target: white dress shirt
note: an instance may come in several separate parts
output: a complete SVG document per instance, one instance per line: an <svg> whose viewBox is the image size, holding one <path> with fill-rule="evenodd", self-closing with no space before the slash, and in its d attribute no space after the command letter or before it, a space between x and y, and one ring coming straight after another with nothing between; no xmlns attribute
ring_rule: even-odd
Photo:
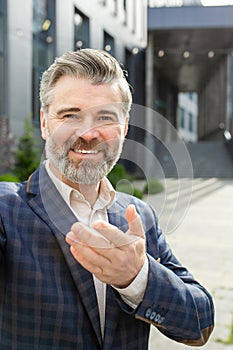
<svg viewBox="0 0 233 350"><path fill-rule="evenodd" d="M106 177L101 181L100 186L99 195L93 207L91 207L89 203L81 193L63 182L57 177L54 175L49 166L49 162L47 159L46 164L46 169L49 176L55 185L57 189L67 204L79 221L91 227L95 220L103 220L108 221L107 209L111 206L115 199L115 191ZM111 286L120 293L122 299L130 306L135 309L141 301L143 297L146 288L148 276L148 259L146 258L142 269L132 283L126 288L118 288ZM94 284L95 286L99 310L101 330L102 332L102 336L104 336L106 294L106 284L102 282L93 275Z"/></svg>

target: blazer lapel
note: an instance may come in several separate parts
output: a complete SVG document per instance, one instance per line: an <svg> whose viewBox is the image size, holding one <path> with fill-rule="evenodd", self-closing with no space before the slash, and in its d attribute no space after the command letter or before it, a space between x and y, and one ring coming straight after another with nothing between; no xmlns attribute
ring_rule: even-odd
<svg viewBox="0 0 233 350"><path fill-rule="evenodd" d="M65 235L69 232L72 224L78 220L69 208L57 190L55 186L49 177L45 169L43 164L29 179L27 187L27 192L35 194L29 201L29 204L32 208L50 228L56 238L63 253L81 299L85 307L94 329L100 345L102 344L102 339L100 327L99 314L97 299L92 274L85 269L75 260L70 252L69 246L65 241Z"/></svg>

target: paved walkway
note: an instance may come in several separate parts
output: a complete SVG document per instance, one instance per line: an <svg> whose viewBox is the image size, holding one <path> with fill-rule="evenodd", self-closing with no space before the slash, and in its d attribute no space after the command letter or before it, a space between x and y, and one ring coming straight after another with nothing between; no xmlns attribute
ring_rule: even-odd
<svg viewBox="0 0 233 350"><path fill-rule="evenodd" d="M233 350L233 345L223 344L228 339L230 332L230 328L233 321L233 180L221 180L213 178L214 179L196 179L192 182L189 180L181 180L181 184L176 180L169 180L166 185L166 190L164 194L150 196L148 200L154 207L158 209L161 221L165 224L167 218L170 224L164 227L167 239L176 255L183 264L190 269L198 281L204 285L211 293L214 299L216 311L216 326L208 343L200 349L209 350ZM153 327L151 331L149 350L171 350L198 349L195 347L188 347L170 340L160 333ZM190 190L192 187L192 199L190 204ZM161 200L164 204L161 209ZM177 223L176 221L176 212L178 217Z"/></svg>

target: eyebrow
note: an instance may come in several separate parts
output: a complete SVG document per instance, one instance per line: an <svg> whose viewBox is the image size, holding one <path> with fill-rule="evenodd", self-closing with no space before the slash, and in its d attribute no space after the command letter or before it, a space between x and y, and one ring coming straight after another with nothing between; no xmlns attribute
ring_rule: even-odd
<svg viewBox="0 0 233 350"><path fill-rule="evenodd" d="M65 108L61 109L56 112L57 115L62 115L66 113L70 113L74 112L75 113L80 112L80 108L76 107L71 107L69 108Z"/></svg>
<svg viewBox="0 0 233 350"><path fill-rule="evenodd" d="M62 115L66 113L76 113L81 111L81 109L77 107L71 107L69 108L63 108L57 111L56 114L58 115ZM97 113L98 115L103 114L110 114L116 117L117 118L119 118L119 115L114 111L106 109L104 109L97 111Z"/></svg>

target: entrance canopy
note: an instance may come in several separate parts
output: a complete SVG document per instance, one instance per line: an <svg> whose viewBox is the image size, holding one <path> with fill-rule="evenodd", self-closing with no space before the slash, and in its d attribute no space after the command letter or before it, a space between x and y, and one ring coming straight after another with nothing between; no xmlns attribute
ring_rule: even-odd
<svg viewBox="0 0 233 350"><path fill-rule="evenodd" d="M154 63L156 68L180 91L197 91L202 88L203 82L207 79L218 64L228 55L233 55L233 6L212 7L194 6L186 7L176 7L150 8L148 20L149 34L152 39L154 49Z"/></svg>

